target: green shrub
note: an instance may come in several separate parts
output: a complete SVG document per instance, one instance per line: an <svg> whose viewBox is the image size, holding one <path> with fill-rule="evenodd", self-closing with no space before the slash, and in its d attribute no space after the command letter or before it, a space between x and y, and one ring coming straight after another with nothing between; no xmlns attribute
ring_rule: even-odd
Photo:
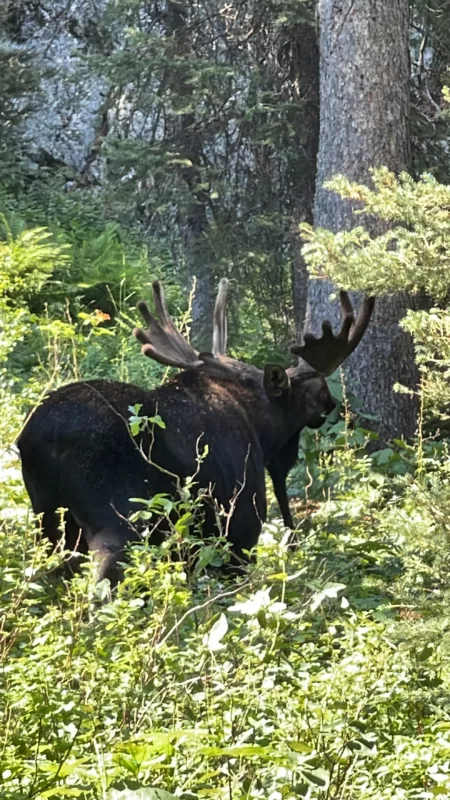
<svg viewBox="0 0 450 800"><path fill-rule="evenodd" d="M413 478L384 476L365 459L354 462L352 486L343 484L312 512L309 532L295 552L290 552L281 530L273 523L266 526L258 552L259 559L243 584L222 583L219 576L186 573L184 562L171 562L166 545L159 550L143 545L133 551L130 568L115 600L99 606L89 568L67 585L49 571L62 557L48 556L22 514L5 518L0 535L0 599L2 620L1 679L2 798L68 797L117 799L158 797L157 788L181 798L353 798L368 800L437 796L450 790L445 699L450 680L448 637L444 620L450 594L446 587L450 490L448 471L435 462L434 479L420 486ZM348 453L334 464L337 474L350 468ZM11 496L12 507L24 508L24 495Z"/></svg>

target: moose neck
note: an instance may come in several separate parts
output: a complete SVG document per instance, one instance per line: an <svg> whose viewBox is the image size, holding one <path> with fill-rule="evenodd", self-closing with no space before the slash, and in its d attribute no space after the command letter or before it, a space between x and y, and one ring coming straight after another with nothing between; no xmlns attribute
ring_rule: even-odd
<svg viewBox="0 0 450 800"><path fill-rule="evenodd" d="M215 371L213 366L204 370L193 369L182 372L174 379L174 383L187 390L191 396L197 396L213 406L218 411L221 407L228 412L234 409L236 414L245 416L256 436L262 449L265 464L272 460L284 445L306 425L306 411L302 410L292 399L290 391L279 398L270 398L264 386L264 374L262 370L227 357L219 358L229 366L229 371ZM167 384L158 391L163 395L172 393L171 384Z"/></svg>
<svg viewBox="0 0 450 800"><path fill-rule="evenodd" d="M278 400L270 399L264 387L264 375L263 371L253 366L234 361L233 366L235 373L234 377L211 380L210 386L213 391L215 383L219 391L226 389L238 407L245 412L255 431L263 452L265 463L271 460L273 456L294 434L299 433L304 424L303 420L299 418L298 409L291 408L288 397Z"/></svg>

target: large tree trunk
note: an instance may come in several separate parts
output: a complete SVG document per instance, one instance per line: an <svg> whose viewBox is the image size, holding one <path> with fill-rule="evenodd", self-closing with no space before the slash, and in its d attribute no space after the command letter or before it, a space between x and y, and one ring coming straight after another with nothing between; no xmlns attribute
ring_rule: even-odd
<svg viewBox="0 0 450 800"><path fill-rule="evenodd" d="M336 231L362 223L361 217L354 218L351 204L323 188L323 183L338 172L351 179L370 183L368 168L384 165L397 172L409 168L409 95L408 0L319 0L320 40L320 136L314 218L315 225ZM407 296L398 295L377 301L374 318L361 344L346 366L346 375L350 388L362 399L364 409L380 418L376 427L383 439L395 436L412 437L416 427L417 405L415 397L394 392L394 384L398 382L412 388L416 386L417 377L411 338L398 327L398 320L405 315L409 302ZM322 319L329 318L336 324L339 312L335 302L331 308L329 296L333 286L324 281L311 281L307 322L307 329L318 332ZM366 219L362 221L374 235L382 231L382 224Z"/></svg>

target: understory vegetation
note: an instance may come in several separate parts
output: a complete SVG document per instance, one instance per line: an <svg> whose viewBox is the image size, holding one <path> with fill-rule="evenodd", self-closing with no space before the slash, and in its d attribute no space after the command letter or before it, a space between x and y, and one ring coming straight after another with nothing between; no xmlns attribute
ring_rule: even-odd
<svg viewBox="0 0 450 800"><path fill-rule="evenodd" d="M414 337L420 374L420 415L415 442L379 442L338 374L329 380L340 406L320 430L303 432L298 464L290 476L290 494L298 525L296 547L291 545L268 484L271 512L257 548L257 561L239 583L210 568L226 557L226 544L204 543L193 567L188 553L199 545L187 528L195 503L195 481L178 503L179 516L171 539L158 549L143 542L132 550L126 577L111 601L103 584L95 585L89 562L69 583L59 575L64 552L50 554L31 515L14 444L26 414L50 390L70 380L95 377L123 379L151 389L167 377L162 367L142 357L131 334L137 298L149 296L152 279L163 277L170 309L183 331L190 331L189 287L179 287L164 248L149 253L136 232L102 220L94 199L77 204L76 192L54 201L52 216L4 197L0 245L0 393L1 397L0 576L0 763L2 800L74 797L83 800L200 800L292 800L296 798L339 800L421 800L450 795L450 465L447 439L450 318L445 303L450 286L446 261L450 244L449 189L426 176L418 181L375 172L373 192L337 179L333 188L394 225L390 232L373 239L359 230L334 235L305 229L305 256L316 275L324 272L344 287L377 293L426 288L432 309L410 312L405 323ZM249 305L245 327L253 333L233 355L258 364L268 357L277 358L278 344L263 340L258 313ZM154 497L145 513L168 514L167 498ZM170 548L188 544L178 562L169 557Z"/></svg>

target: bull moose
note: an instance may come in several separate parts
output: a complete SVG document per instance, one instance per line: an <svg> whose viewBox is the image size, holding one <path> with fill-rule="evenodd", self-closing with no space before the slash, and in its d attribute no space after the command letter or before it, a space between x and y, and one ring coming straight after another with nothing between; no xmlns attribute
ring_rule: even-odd
<svg viewBox="0 0 450 800"><path fill-rule="evenodd" d="M130 498L150 498L158 493L176 497L185 479L194 474L197 491L207 490L203 505L202 536L217 534L217 506L228 515L226 531L235 563L246 562L246 554L256 545L266 513L265 466L270 474L285 524L293 528L286 490L286 476L296 461L300 432L305 427L318 428L335 405L325 379L355 349L367 328L374 305L373 297L364 300L356 321L348 294L341 292L342 328L335 336L329 322L324 322L321 338L306 333L303 344L293 344L290 351L298 357L299 364L286 369L276 364L266 364L263 370L226 356L226 306L228 282L222 278L215 306L212 353L198 353L176 328L169 315L160 281L152 283L156 317L143 300L137 305L147 327L133 330L145 356L181 371L170 381L149 392L131 384L106 380L91 380L68 384L49 394L30 414L18 440L24 480L35 514L42 515L42 531L55 547L62 537L59 509L65 509L65 540L68 550L94 551L98 562L98 579L108 578L113 587L121 578L126 545L140 540L139 532L129 519L136 506ZM165 425L144 425L134 437L129 428L130 408L139 405L143 418L161 417ZM150 541L159 541L164 532L160 525ZM207 455L198 459L207 444Z"/></svg>

